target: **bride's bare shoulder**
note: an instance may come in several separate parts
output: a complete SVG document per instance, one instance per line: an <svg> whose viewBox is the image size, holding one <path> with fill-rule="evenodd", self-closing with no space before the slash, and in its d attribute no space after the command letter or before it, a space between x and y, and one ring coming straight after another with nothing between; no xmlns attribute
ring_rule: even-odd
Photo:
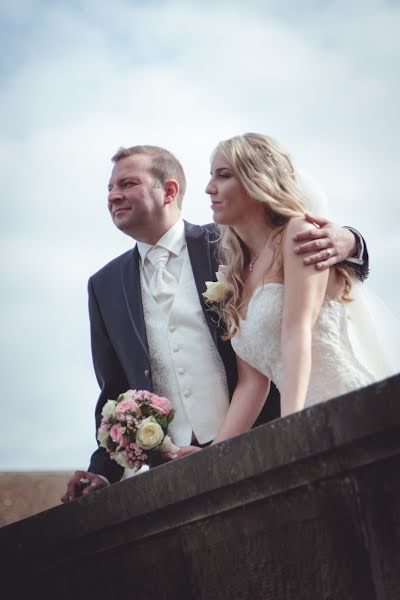
<svg viewBox="0 0 400 600"><path fill-rule="evenodd" d="M316 226L309 222L303 217L299 216L300 217L294 217L289 220L285 228L284 237L283 243L285 247L292 247L298 243L293 239L296 234L303 233L309 231L315 230Z"/></svg>

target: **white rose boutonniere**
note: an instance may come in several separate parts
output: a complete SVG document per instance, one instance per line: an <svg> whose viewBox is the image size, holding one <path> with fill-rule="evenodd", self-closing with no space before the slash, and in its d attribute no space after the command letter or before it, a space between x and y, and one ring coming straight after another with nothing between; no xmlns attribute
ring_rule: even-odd
<svg viewBox="0 0 400 600"><path fill-rule="evenodd" d="M205 300L208 304L219 303L223 301L226 295L228 289L225 277L224 270L224 266L220 265L217 273L216 274L217 281L206 281L206 291L202 293Z"/></svg>

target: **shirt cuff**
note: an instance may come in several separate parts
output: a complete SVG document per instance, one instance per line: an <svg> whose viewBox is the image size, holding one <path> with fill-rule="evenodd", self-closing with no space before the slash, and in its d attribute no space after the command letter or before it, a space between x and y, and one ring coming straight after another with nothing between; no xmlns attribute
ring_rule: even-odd
<svg viewBox="0 0 400 600"><path fill-rule="evenodd" d="M345 262L352 264L363 265L364 261L363 257L365 248L364 241L360 233L355 229L349 226L343 226L349 230L355 235L357 248L357 252L356 256L348 257Z"/></svg>
<svg viewBox="0 0 400 600"><path fill-rule="evenodd" d="M99 474L96 475L105 481L107 485L110 485L110 483L108 479L104 476Z"/></svg>

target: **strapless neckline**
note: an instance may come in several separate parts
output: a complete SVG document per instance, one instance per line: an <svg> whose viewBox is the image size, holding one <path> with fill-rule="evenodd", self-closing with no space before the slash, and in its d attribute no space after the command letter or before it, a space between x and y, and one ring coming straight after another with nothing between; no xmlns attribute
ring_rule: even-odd
<svg viewBox="0 0 400 600"><path fill-rule="evenodd" d="M268 287L277 287L283 290L285 284L282 282L267 282L256 287L247 305L246 316L244 317L240 317L240 323L244 323L247 321L248 317L249 310L251 305L258 295L260 291L262 291ZM342 301L327 294L325 294L323 303L322 308L328 304L335 303L342 304Z"/></svg>
<svg viewBox="0 0 400 600"><path fill-rule="evenodd" d="M325 295L319 315L312 329L312 367L306 401L306 406L366 385L373 380L372 376L357 360L350 341L348 331L348 316L345 302ZM274 382L279 389L283 388L284 368L281 351L281 330L284 301L284 284L279 282L267 282L257 287L247 305L247 313L245 318L240 318L239 327L231 341L234 350L241 358Z"/></svg>
<svg viewBox="0 0 400 600"><path fill-rule="evenodd" d="M247 304L246 316L244 317L240 317L240 322L246 322L246 321L248 317L249 309L253 301L261 290L263 290L268 287L274 287L278 286L284 287L284 283L282 282L267 282L257 286L254 291Z"/></svg>

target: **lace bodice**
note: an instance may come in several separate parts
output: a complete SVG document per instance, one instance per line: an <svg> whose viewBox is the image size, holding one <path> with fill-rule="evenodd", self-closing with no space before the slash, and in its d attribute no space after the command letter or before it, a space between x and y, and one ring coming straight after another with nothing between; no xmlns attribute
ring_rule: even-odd
<svg viewBox="0 0 400 600"><path fill-rule="evenodd" d="M374 378L358 361L353 351L348 334L348 320L345 303L326 297L312 332L312 366L310 380L305 405L308 406L326 400L371 383ZM284 285L280 283L267 283L256 290L248 305L247 318L240 321L240 328L232 340L232 345L237 355L268 377L274 382L278 389L282 388L283 376L283 366L281 354L281 324L282 318Z"/></svg>

